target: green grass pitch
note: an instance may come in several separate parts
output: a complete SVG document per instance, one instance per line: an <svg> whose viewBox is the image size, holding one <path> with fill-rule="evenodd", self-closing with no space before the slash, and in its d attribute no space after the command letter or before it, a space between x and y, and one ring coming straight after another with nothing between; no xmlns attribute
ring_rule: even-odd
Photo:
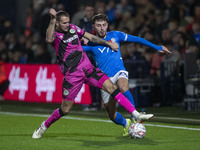
<svg viewBox="0 0 200 150"><path fill-rule="evenodd" d="M120 150L186 150L198 150L200 149L200 126L196 125L180 125L164 123L152 122L146 122L145 125L147 131L146 135L144 139L132 139L128 137L122 137L121 135L122 127L110 122L93 121L100 118L92 118L94 120L89 120L91 118L82 116L81 118L76 116L72 119L68 118L63 118L58 121L51 126L43 136L41 139L32 139L31 137L33 132L40 124L40 123L46 119L46 117L32 116L24 116L1 114L0 117L0 150L68 150ZM180 127L185 127L185 129L162 127L164 124L165 126ZM199 130L190 130L186 128L195 128L199 129ZM101 119L107 121L109 119ZM160 125L161 127L155 126L156 125Z"/></svg>

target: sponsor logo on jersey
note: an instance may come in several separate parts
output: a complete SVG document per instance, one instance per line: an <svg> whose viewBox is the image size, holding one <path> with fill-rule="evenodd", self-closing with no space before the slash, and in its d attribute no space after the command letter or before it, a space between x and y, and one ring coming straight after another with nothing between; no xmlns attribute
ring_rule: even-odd
<svg viewBox="0 0 200 150"><path fill-rule="evenodd" d="M75 35L66 40L63 40L64 43L68 43L78 38L78 35Z"/></svg>
<svg viewBox="0 0 200 150"><path fill-rule="evenodd" d="M70 32L72 34L76 33L75 32L75 30L74 29L70 29L69 33Z"/></svg>

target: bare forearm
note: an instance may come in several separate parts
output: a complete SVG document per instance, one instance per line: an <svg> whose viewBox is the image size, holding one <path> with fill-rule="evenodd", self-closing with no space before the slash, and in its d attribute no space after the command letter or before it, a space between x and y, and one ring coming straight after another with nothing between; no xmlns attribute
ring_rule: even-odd
<svg viewBox="0 0 200 150"><path fill-rule="evenodd" d="M94 43L105 45L106 45L110 46L108 41L106 41L96 36L92 36L91 40L90 41Z"/></svg>
<svg viewBox="0 0 200 150"><path fill-rule="evenodd" d="M91 42L103 45L107 45L108 46L112 49L116 51L118 51L119 46L115 41L115 43L107 41L102 39L87 32L85 32L84 37L91 41Z"/></svg>
<svg viewBox="0 0 200 150"><path fill-rule="evenodd" d="M48 27L46 33L46 40L48 43L52 43L54 39L54 35L55 27L56 19L51 19Z"/></svg>

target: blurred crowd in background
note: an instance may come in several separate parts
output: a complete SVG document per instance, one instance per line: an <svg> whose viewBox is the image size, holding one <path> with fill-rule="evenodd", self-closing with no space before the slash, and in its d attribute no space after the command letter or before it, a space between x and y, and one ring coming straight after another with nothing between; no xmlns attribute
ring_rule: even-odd
<svg viewBox="0 0 200 150"><path fill-rule="evenodd" d="M184 72L180 69L184 62L185 55L191 53L195 55L195 63L200 67L200 0L104 0L87 0L85 1L76 1L77 3L76 8L70 9L71 23L76 25L91 33L95 34L92 28L91 18L96 14L101 13L108 15L109 21L109 31L118 30L135 36L139 36L153 43L166 46L173 53L170 55L165 55L159 54L153 49L134 43L128 43L121 45L121 51L124 61L131 78L147 78L151 76L155 76L159 78L161 75L161 62L172 62L178 64L180 68L179 76ZM45 33L49 23L49 8L53 8L57 10L64 10L68 12L69 7L63 1L55 0L32 0L31 4L28 8L24 8L24 12L27 16L24 24L18 27L5 17L0 16L0 60L9 63L19 63L23 64L32 63L56 63L56 56L54 51L51 46L46 44L45 39Z"/></svg>

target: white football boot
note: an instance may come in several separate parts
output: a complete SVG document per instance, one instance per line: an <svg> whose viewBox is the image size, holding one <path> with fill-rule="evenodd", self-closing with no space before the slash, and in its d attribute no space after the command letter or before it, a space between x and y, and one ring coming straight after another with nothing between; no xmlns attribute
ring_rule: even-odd
<svg viewBox="0 0 200 150"><path fill-rule="evenodd" d="M32 136L33 139L36 139L41 138L42 134L43 135L47 129L44 124L45 121L43 122L42 123L34 132Z"/></svg>
<svg viewBox="0 0 200 150"><path fill-rule="evenodd" d="M154 115L152 114L146 114L140 113L138 117L136 119L137 123L141 123L150 119L153 118Z"/></svg>

